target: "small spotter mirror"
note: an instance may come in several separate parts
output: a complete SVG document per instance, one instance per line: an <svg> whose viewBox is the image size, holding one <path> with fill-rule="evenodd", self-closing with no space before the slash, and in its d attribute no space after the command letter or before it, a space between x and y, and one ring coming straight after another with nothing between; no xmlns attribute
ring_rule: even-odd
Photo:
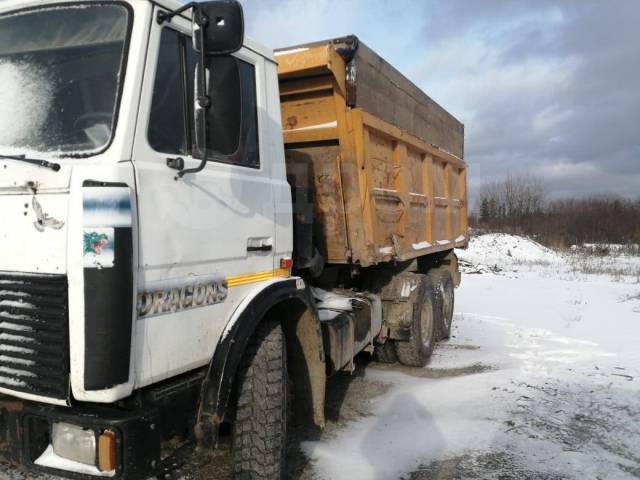
<svg viewBox="0 0 640 480"><path fill-rule="evenodd" d="M194 10L193 25L193 33L194 49L198 52L202 51L200 43L202 38L204 42L204 55L222 55L234 53L242 47L244 40L244 19L242 6L235 0L216 0L197 4L198 8ZM204 31L204 35L198 35L201 27Z"/></svg>

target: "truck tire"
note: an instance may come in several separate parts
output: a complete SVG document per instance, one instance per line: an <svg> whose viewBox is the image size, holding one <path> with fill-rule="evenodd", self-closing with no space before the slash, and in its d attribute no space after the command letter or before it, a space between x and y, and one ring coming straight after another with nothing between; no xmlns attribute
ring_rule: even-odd
<svg viewBox="0 0 640 480"><path fill-rule="evenodd" d="M443 268L437 268L429 271L428 274L434 287L436 303L436 308L440 313L438 321L436 325L437 329L437 340L450 339L453 317L455 297L453 279L450 271Z"/></svg>
<svg viewBox="0 0 640 480"><path fill-rule="evenodd" d="M420 274L414 274L421 278L414 301L413 315L410 329L410 333L408 341L395 341L395 349L400 363L407 366L424 367L427 363L433 351L435 345L437 332L436 331L437 314L438 312L435 308L435 294L434 289L428 276Z"/></svg>
<svg viewBox="0 0 640 480"><path fill-rule="evenodd" d="M285 340L281 324L276 321L263 321L257 328L249 344L242 360L237 378L238 397L236 416L233 428L233 452L234 480L281 480L284 475L286 450L288 405L288 381Z"/></svg>
<svg viewBox="0 0 640 480"><path fill-rule="evenodd" d="M376 344L374 348L374 353L373 357L375 361L382 363L396 363L398 359L394 345L394 340L388 339L382 344Z"/></svg>

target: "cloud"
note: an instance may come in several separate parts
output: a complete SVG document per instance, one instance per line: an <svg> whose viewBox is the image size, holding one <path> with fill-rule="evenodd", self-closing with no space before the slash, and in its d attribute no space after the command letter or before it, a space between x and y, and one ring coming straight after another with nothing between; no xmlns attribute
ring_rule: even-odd
<svg viewBox="0 0 640 480"><path fill-rule="evenodd" d="M561 196L610 192L634 196L640 195L640 36L640 1L634 0L600 1L596 0L536 1L512 0L440 1L322 0L311 2L299 0L245 0L248 32L268 46L279 47L354 33L398 68L437 101L466 124L466 158L470 167L470 185L474 186L507 173L531 172L542 177L552 195Z"/></svg>

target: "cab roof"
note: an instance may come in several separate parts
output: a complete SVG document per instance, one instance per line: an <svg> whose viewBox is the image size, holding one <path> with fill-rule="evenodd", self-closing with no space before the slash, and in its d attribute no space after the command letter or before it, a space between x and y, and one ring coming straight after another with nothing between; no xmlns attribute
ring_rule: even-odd
<svg viewBox="0 0 640 480"><path fill-rule="evenodd" d="M87 0L49 0L45 1L39 0L0 0L0 12L8 12L14 10L25 8L44 7L50 4L54 4L58 5L66 3L87 3ZM170 10L175 10L183 6L185 2L181 2L177 0L121 0L135 7L141 4L148 3ZM274 51L245 35L244 46L265 58L275 63ZM190 18L190 12L181 15L185 18Z"/></svg>

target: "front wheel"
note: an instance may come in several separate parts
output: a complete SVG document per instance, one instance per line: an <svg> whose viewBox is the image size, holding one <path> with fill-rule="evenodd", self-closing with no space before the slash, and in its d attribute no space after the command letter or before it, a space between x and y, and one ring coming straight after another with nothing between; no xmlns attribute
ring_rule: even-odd
<svg viewBox="0 0 640 480"><path fill-rule="evenodd" d="M285 340L281 325L276 321L266 321L259 324L249 344L242 360L237 378L238 392L238 400L233 432L234 480L279 480L284 477L287 431L288 382Z"/></svg>

